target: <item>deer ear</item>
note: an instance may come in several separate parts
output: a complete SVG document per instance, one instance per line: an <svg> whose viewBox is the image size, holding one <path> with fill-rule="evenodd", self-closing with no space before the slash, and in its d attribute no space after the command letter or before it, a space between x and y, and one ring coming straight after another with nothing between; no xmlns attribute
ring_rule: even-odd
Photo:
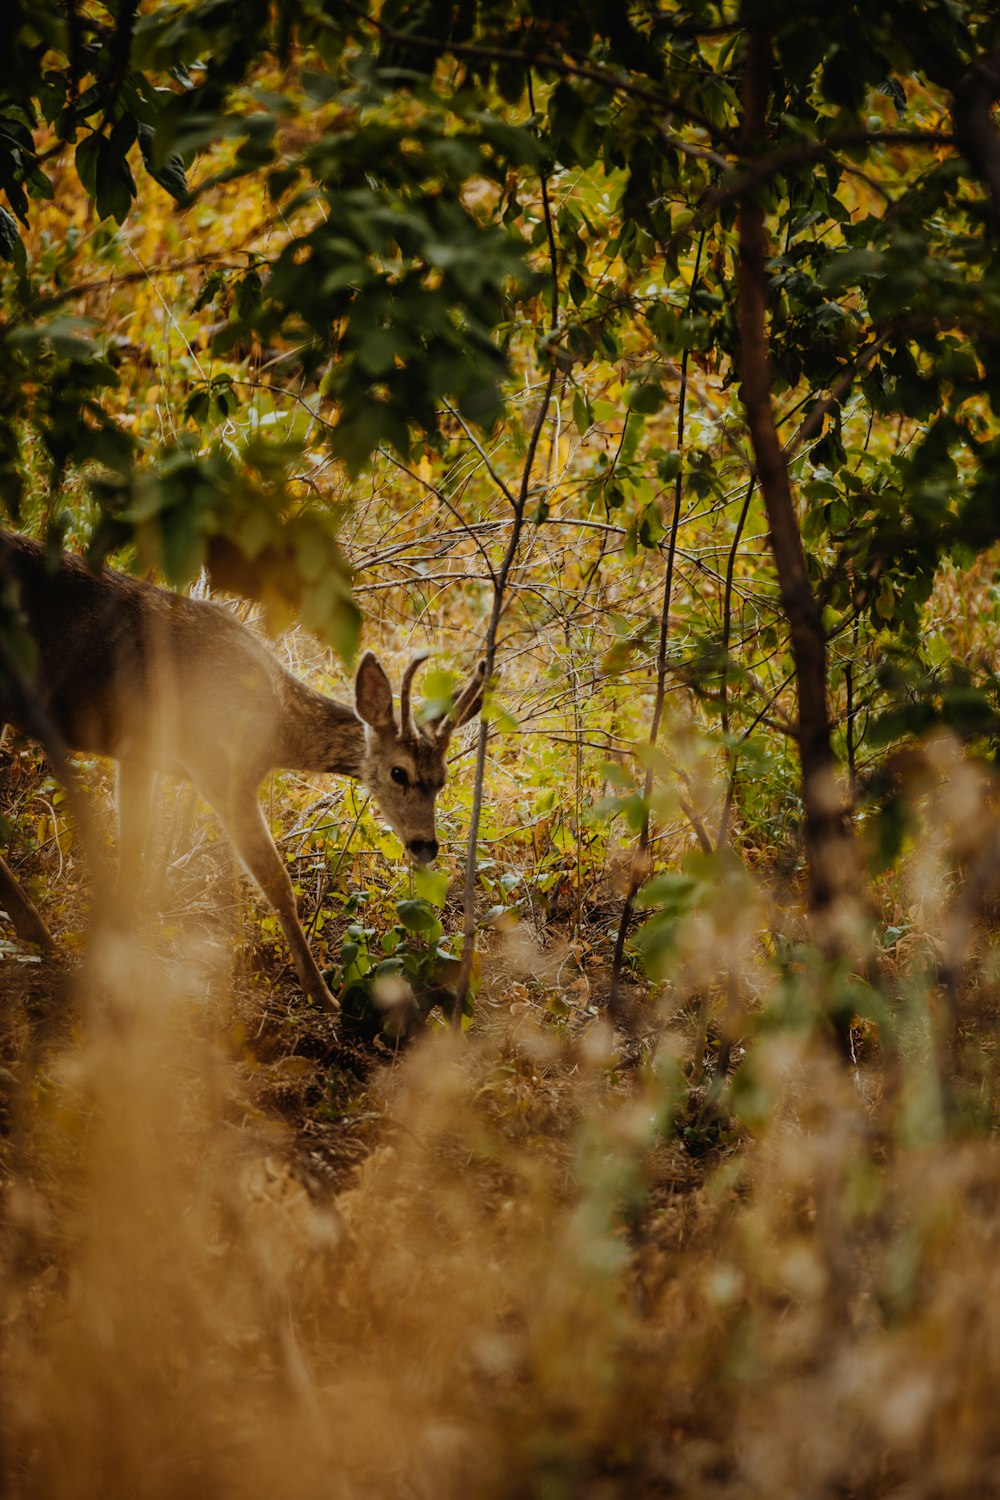
<svg viewBox="0 0 1000 1500"><path fill-rule="evenodd" d="M364 652L358 667L355 686L356 711L361 719L377 730L395 729L391 685L383 669L371 650Z"/></svg>

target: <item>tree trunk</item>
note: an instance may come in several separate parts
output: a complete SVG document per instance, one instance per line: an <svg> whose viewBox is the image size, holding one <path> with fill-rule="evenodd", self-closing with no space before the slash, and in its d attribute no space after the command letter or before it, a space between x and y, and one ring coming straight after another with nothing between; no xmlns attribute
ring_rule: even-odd
<svg viewBox="0 0 1000 1500"><path fill-rule="evenodd" d="M752 191L740 203L740 255L738 279L742 389L757 476L764 502L796 675L798 710L798 740L801 768L810 913L815 920L817 941L828 951L840 948L830 921L838 895L843 892L849 865L849 835L844 808L837 788L827 698L827 653L821 606L810 584L789 475L773 414L767 323L767 248L764 207ZM750 33L743 91L745 152L748 159L765 148L768 92L772 61L769 35L759 30Z"/></svg>

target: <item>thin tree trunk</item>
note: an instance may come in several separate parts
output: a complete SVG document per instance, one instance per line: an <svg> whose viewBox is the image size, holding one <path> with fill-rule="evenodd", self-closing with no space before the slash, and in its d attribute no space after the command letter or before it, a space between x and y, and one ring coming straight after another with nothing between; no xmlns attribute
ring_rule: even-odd
<svg viewBox="0 0 1000 1500"><path fill-rule="evenodd" d="M485 769L489 725L484 717L480 721L465 867L463 944L452 1023L459 1028L471 980L475 946L476 912L475 884L478 836L484 791ZM493 603L484 649L486 680L491 681L494 671L498 631L505 601L506 584L519 546L535 457L554 390L557 368L553 361L547 379L541 404L533 428L523 468L520 488L514 504L513 524L502 564L493 581Z"/></svg>
<svg viewBox="0 0 1000 1500"><path fill-rule="evenodd" d="M498 631L504 607L507 582L518 551L536 456L555 387L558 366L552 359L541 402L532 429L522 471L520 486L516 497L502 486L512 506L513 521L507 547L499 570L493 574L493 600L484 649L486 680L491 681L494 671ZM477 844L484 792L486 754L489 726L485 718L480 719L465 868L463 943L452 1022L456 1028L460 1028L470 985L475 949ZM559 267L547 175L540 176L540 188L549 254L550 290L550 333L557 331L559 316ZM528 84L529 100L534 111L534 98L530 74Z"/></svg>
<svg viewBox="0 0 1000 1500"><path fill-rule="evenodd" d="M827 650L820 603L810 584L787 465L778 434L771 399L771 376L767 327L767 246L764 207L753 194L746 194L740 204L740 253L738 277L742 390L758 480L765 505L782 606L788 626L796 678L799 746L808 870L808 903L821 947L836 950L838 943L829 918L845 883L848 830L836 783L827 694ZM743 91L745 151L749 157L765 148L767 103L772 57L769 37L762 29L750 32Z"/></svg>
<svg viewBox="0 0 1000 1500"><path fill-rule="evenodd" d="M728 556L725 581L723 611L722 666L720 689L720 717L723 736L728 736L730 727L729 704L729 656L732 626L732 594L736 560L757 479L752 474L746 493ZM730 756L730 770L717 837L717 847L721 849L727 841L738 772L738 753L735 749Z"/></svg>
<svg viewBox="0 0 1000 1500"><path fill-rule="evenodd" d="M649 875L650 814L649 805L654 783L653 769L648 767L644 782L645 808L634 854L628 887L618 927L612 961L608 1003L609 1014L616 1018L621 1012L620 988L626 941L633 917L639 890ZM674 507L669 534L656 663L656 686L648 743L654 747L659 735L666 693L667 658L673 579L680 519L684 492L682 468L678 467L674 490ZM681 360L677 428L677 455L680 460L684 451L687 386L690 352L686 347ZM698 280L705 239L704 230L699 239L688 302L690 312ZM711 844L700 821L685 806L684 811L691 821L703 849L711 853Z"/></svg>

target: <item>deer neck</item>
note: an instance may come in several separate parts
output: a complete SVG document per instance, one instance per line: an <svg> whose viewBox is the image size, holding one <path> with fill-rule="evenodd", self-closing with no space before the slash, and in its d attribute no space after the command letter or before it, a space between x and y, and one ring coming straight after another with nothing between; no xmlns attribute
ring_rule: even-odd
<svg viewBox="0 0 1000 1500"><path fill-rule="evenodd" d="M366 757L365 727L352 708L315 691L291 677L286 692L279 735L279 764L288 769L315 772L332 772L360 778Z"/></svg>

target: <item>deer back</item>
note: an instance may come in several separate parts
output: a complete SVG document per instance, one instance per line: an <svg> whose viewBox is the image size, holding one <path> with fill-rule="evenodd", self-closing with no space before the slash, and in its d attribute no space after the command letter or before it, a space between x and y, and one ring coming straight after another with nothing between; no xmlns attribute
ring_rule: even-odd
<svg viewBox="0 0 1000 1500"><path fill-rule="evenodd" d="M224 746L238 746L241 759L264 772L275 760L288 675L252 633L220 605L181 597L106 568L92 573L81 560L64 553L52 565L40 544L0 531L0 566L11 580L37 651L35 685L67 747L116 757L135 756L157 766L195 772L208 755L218 755ZM0 707L18 728L16 710L0 696Z"/></svg>

